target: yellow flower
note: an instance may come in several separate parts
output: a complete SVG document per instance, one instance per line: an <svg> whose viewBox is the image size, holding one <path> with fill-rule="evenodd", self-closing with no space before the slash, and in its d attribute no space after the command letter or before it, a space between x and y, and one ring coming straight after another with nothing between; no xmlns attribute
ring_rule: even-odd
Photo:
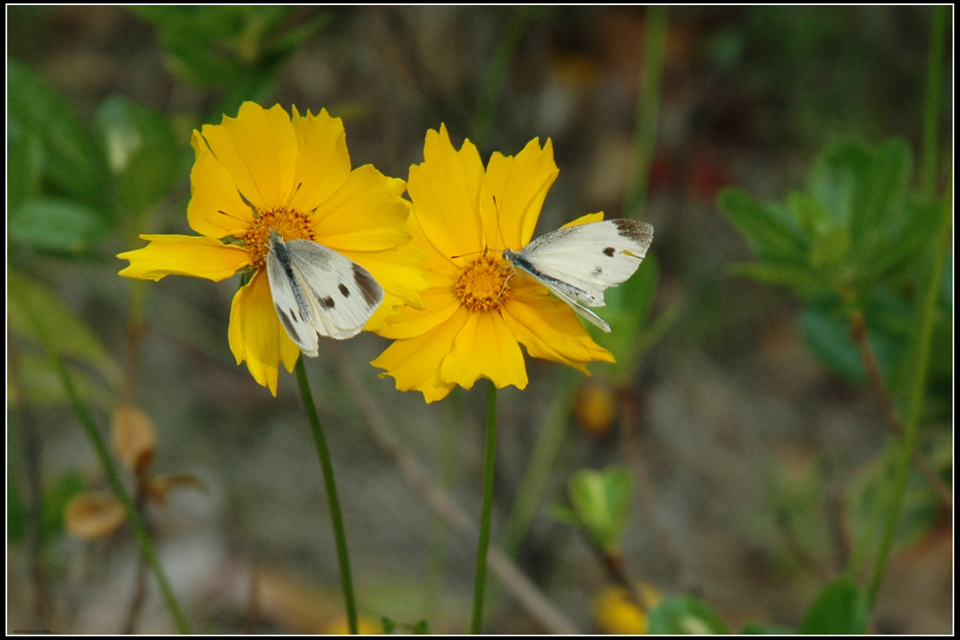
<svg viewBox="0 0 960 640"><path fill-rule="evenodd" d="M609 586L594 601L594 618L603 633L619 635L633 635L646 634L648 629L648 613L641 609L622 586ZM637 588L642 595L646 605L654 609L660 602L660 593L652 587L643 583L638 583Z"/></svg>
<svg viewBox="0 0 960 640"><path fill-rule="evenodd" d="M520 250L530 241L546 194L558 173L549 139L543 149L535 138L515 158L494 153L485 171L476 147L467 140L456 152L444 126L438 131L427 131L423 164L411 167L407 186L414 210L410 220L414 244L426 254L422 269L432 287L422 293L425 310L403 309L401 319L378 332L396 341L370 364L387 370L381 376L394 376L398 390L420 390L428 403L444 398L456 384L469 389L480 376L490 379L499 389L512 384L523 390L527 383L525 364L518 342L523 344L530 356L557 361L589 373L584 365L595 360L613 362L613 355L594 343L570 307L549 295L546 288L521 274L514 274L502 256L503 248ZM596 220L595 215L582 218L577 223Z"/></svg>
<svg viewBox="0 0 960 640"><path fill-rule="evenodd" d="M385 298L364 329L378 330L405 304L423 307L418 292L428 286L418 267L422 254L409 243L409 203L401 197L405 189L405 181L385 176L369 164L352 170L342 121L323 111L301 117L294 106L292 119L279 104L267 110L250 101L242 105L236 118L224 117L221 125L205 125L191 137L196 159L191 174L191 199L187 211L188 225L202 237L178 235L141 235L149 246L117 255L131 263L119 275L156 281L168 275L186 275L220 281L242 271L253 275L235 294L230 312L229 343L238 365L245 360L254 379L275 395L280 362L291 372L300 351L283 329L275 311L264 266L270 228L286 239L310 239L337 251L367 269L385 289Z"/></svg>

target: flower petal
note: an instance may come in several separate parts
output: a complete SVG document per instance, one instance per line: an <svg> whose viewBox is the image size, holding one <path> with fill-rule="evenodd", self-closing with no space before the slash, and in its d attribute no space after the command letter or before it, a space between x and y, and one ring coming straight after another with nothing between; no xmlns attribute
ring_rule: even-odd
<svg viewBox="0 0 960 640"><path fill-rule="evenodd" d="M253 224L253 211L240 195L237 184L232 174L214 156L199 132L194 131L191 140L195 153L195 162L191 172L191 198L187 208L187 216L190 227L202 235L212 238L220 238L238 235Z"/></svg>
<svg viewBox="0 0 960 640"><path fill-rule="evenodd" d="M351 162L347 148L344 128L341 118L332 118L324 108L315 116L309 113L303 118L294 106L292 124L298 142L299 156L297 165L295 183L298 187L289 204L290 208L302 211L313 211L341 187L351 173Z"/></svg>
<svg viewBox="0 0 960 640"><path fill-rule="evenodd" d="M537 284L518 282L512 285L512 297L503 308L503 318L517 341L523 344L531 357L547 359L570 365L590 375L584 364L591 361L615 362L611 353L594 342L573 311L566 303L551 297L545 288Z"/></svg>
<svg viewBox="0 0 960 640"><path fill-rule="evenodd" d="M417 390L422 392L427 404L444 398L456 383L441 381L439 374L441 364L453 348L456 337L471 314L459 307L457 312L447 321L420 336L406 340L397 340L370 364L376 367L386 369L379 377L391 376L395 378L397 389L402 391Z"/></svg>
<svg viewBox="0 0 960 640"><path fill-rule="evenodd" d="M241 105L237 118L224 117L220 125L204 125L201 134L216 158L229 172L241 194L258 209L267 210L287 205L296 187L298 151L297 141L289 115L279 104L266 111L254 102L246 102Z"/></svg>
<svg viewBox="0 0 960 640"><path fill-rule="evenodd" d="M292 370L299 354L299 349L286 334L280 323L273 305L268 280L265 273L260 270L248 283L237 291L232 303L228 333L230 346L238 364L246 360L248 369L255 381L269 389L272 395L276 396L279 364L283 363L288 372Z"/></svg>
<svg viewBox="0 0 960 640"><path fill-rule="evenodd" d="M604 219L604 212L598 212L596 213L586 214L576 219L561 226L560 228L568 228L580 225L601 221Z"/></svg>
<svg viewBox="0 0 960 640"><path fill-rule="evenodd" d="M481 197L481 213L488 246L498 249L507 247L517 250L522 249L531 239L547 193L559 172L553 158L552 140L548 139L544 147L540 148L539 139L535 138L515 157L506 157L498 153L493 154L488 165Z"/></svg>
<svg viewBox="0 0 960 640"><path fill-rule="evenodd" d="M469 313L469 318L457 336L453 350L444 360L440 370L440 378L443 382L459 384L469 390L477 379L485 377L493 381L497 388L513 385L522 390L528 383L523 355L512 333L499 314L495 312Z"/></svg>
<svg viewBox="0 0 960 640"><path fill-rule="evenodd" d="M459 152L454 149L445 126L441 124L440 133L431 130L427 132L424 150L424 162L410 167L407 189L413 203L414 213L426 239L443 255L448 257L483 250L483 236L478 207L484 169L477 148L466 139Z"/></svg>
<svg viewBox="0 0 960 640"><path fill-rule="evenodd" d="M411 236L406 223L411 211L410 204L400 196L406 187L403 180L387 177L371 165L365 165L353 171L337 191L316 210L314 217L315 240L335 250L378 251L408 244Z"/></svg>
<svg viewBox="0 0 960 640"><path fill-rule="evenodd" d="M181 275L205 278L215 281L220 281L232 276L240 269L250 265L250 255L245 249L231 245L227 245L218 240L212 238L176 235L140 235L141 239L147 240L151 243L143 248L118 254L118 258L130 261L130 265L119 272L120 276L158 281L168 275Z"/></svg>
<svg viewBox="0 0 960 640"><path fill-rule="evenodd" d="M401 318L397 323L389 324L376 332L381 336L392 339L409 339L423 334L451 318L456 311L461 308L459 301L450 287L428 289L421 293L424 309L420 310L409 307L403 309Z"/></svg>

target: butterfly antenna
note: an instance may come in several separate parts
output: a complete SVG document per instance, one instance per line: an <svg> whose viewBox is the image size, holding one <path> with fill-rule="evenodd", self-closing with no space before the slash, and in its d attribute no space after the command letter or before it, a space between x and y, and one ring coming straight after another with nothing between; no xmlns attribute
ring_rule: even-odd
<svg viewBox="0 0 960 640"><path fill-rule="evenodd" d="M499 220L499 207L496 196L492 196L495 207L495 215L497 223L498 231L501 241L503 247L506 248L506 243L504 238L502 234L502 231Z"/></svg>

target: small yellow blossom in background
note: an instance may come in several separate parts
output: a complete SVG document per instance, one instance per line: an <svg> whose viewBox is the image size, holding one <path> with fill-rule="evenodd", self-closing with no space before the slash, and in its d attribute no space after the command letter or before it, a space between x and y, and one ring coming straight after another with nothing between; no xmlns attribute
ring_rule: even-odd
<svg viewBox="0 0 960 640"><path fill-rule="evenodd" d="M445 127L427 133L422 164L411 167L407 186L414 210L409 222L413 233L412 243L427 255L422 267L432 287L422 294L425 310L403 308L401 319L378 332L396 341L371 363L395 379L398 390L420 390L428 403L444 398L456 384L469 389L480 376L490 379L498 389L510 385L523 389L528 381L520 343L531 356L567 364L588 373L585 364L592 361L613 361L613 356L595 343L567 304L551 296L546 288L520 274L515 274L501 255L504 247L519 251L531 240L547 191L558 174L550 139L542 149L535 138L515 157L494 153L485 170L476 147L466 140L458 152L451 143ZM600 213L574 221L578 223L598 220Z"/></svg>
<svg viewBox="0 0 960 640"><path fill-rule="evenodd" d="M647 633L648 625L648 616L629 596L626 589L621 586L609 586L594 600L594 619L600 629L603 633L617 635L634 635ZM659 603L660 595L656 590L649 586L641 583L638 588L642 591L645 602L653 608Z"/></svg>
<svg viewBox="0 0 960 640"><path fill-rule="evenodd" d="M151 243L144 248L117 255L131 263L119 275L156 281L168 275L185 275L221 281L243 271L254 274L233 298L228 335L237 364L245 361L254 379L276 395L280 362L291 372L300 351L283 329L276 314L264 265L270 228L286 239L308 239L335 250L368 270L385 289L385 298L364 329L378 331L404 304L423 307L418 292L427 287L418 266L423 254L409 244L409 203L401 197L406 187L403 180L386 177L370 164L352 170L342 121L325 112L301 117L294 106L292 119L279 104L267 110L252 102L243 103L236 118L224 117L221 125L205 125L191 137L196 159L191 174L191 199L187 211L188 224L202 236L166 235L140 235Z"/></svg>
<svg viewBox="0 0 960 640"><path fill-rule="evenodd" d="M346 617L340 617L322 626L318 633L326 635L349 635L350 633L348 622ZM376 635L383 634L383 625L369 617L359 616L357 622L358 630L357 635Z"/></svg>

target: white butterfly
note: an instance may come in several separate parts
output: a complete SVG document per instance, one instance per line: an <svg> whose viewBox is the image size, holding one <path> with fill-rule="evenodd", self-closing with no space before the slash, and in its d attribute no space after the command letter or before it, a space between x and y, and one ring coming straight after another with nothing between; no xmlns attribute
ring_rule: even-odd
<svg viewBox="0 0 960 640"><path fill-rule="evenodd" d="M543 285L587 320L606 332L610 332L610 326L596 314L583 306L599 307L605 305L604 289L624 282L637 270L653 239L653 227L648 223L625 219L613 219L558 229L536 238L519 252L504 248L503 256L513 267L526 273Z"/></svg>
<svg viewBox="0 0 960 640"><path fill-rule="evenodd" d="M277 314L288 335L306 356L314 357L318 356L318 334L340 340L352 337L359 333L383 300L384 290L368 271L348 258L333 250L310 240L298 239L287 241L271 229L268 244L269 250L266 256L266 268L272 297Z"/></svg>

